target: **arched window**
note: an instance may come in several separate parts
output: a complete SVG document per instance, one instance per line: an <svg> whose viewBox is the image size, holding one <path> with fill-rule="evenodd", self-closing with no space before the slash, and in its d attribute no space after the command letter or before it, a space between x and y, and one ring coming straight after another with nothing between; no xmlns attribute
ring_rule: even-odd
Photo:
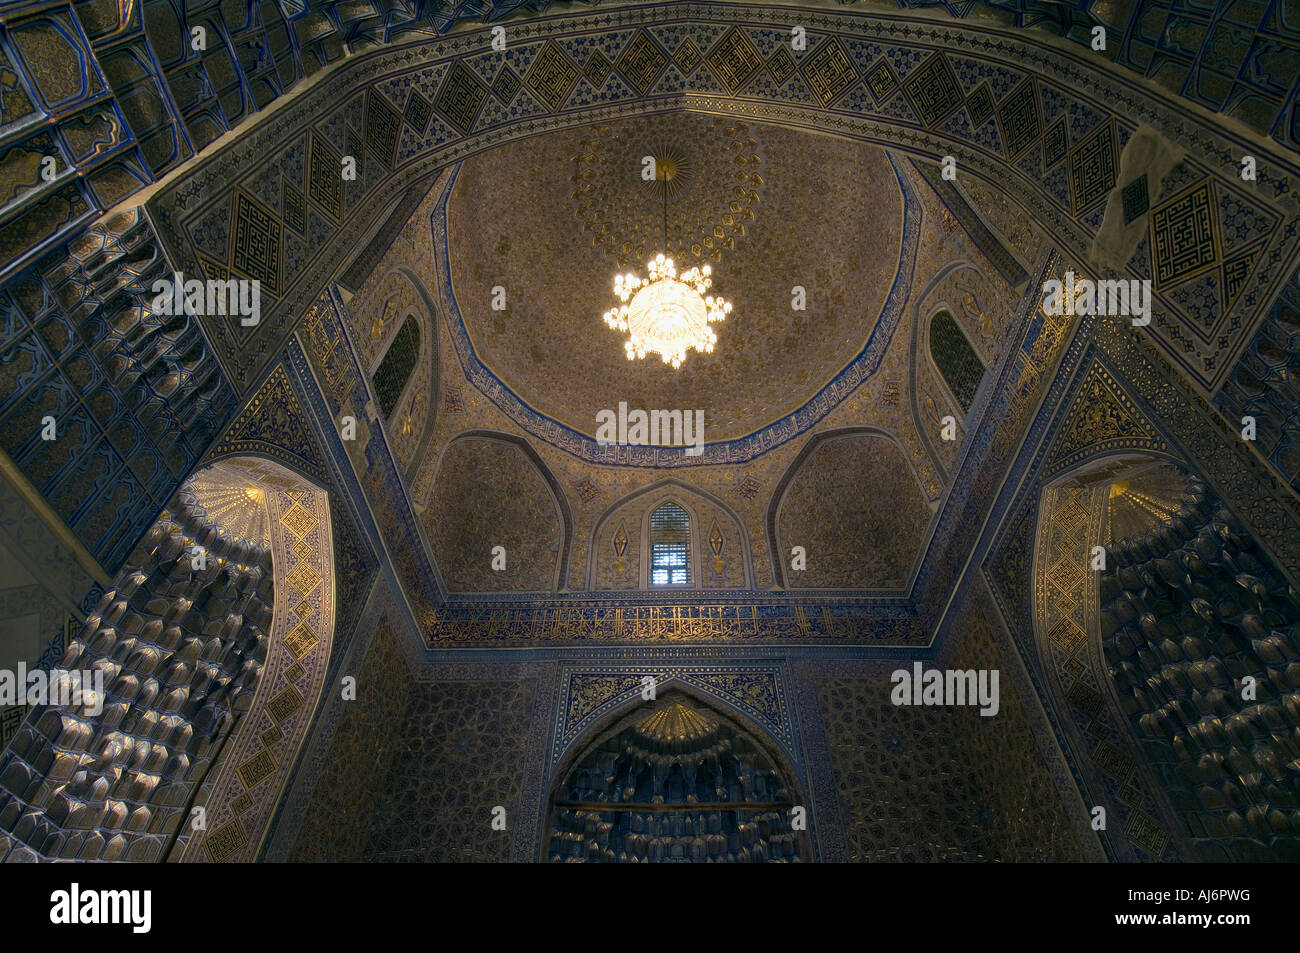
<svg viewBox="0 0 1300 953"><path fill-rule="evenodd" d="M650 585L657 586L689 585L691 581L690 552L690 520L687 512L675 503L666 502L655 510L650 519Z"/></svg>
<svg viewBox="0 0 1300 953"><path fill-rule="evenodd" d="M932 359L946 382L950 391L964 412L969 411L985 371L985 367L949 311L943 310L936 313L930 322L929 343Z"/></svg>
<svg viewBox="0 0 1300 953"><path fill-rule="evenodd" d="M415 367L420 352L420 334L418 324L414 316L408 316L394 338L373 377L373 384L384 418L390 418Z"/></svg>

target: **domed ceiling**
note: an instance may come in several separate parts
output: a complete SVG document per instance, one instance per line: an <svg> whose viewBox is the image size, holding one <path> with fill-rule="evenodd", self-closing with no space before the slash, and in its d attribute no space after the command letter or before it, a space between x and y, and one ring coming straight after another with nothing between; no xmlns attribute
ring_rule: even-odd
<svg viewBox="0 0 1300 953"><path fill-rule="evenodd" d="M905 202L891 159L880 149L782 127L676 111L579 128L501 146L462 163L446 207L447 269L456 305L476 358L524 404L581 435L594 439L597 412L627 403L629 408L703 410L708 444L746 437L799 410L863 352L887 307L902 262ZM607 328L601 316L614 305L613 276L631 270L644 277L646 260L664 249L664 191L667 195L667 249L680 268L708 263L713 270L713 291L734 303L732 315L713 327L718 339L713 353L691 352L675 371L653 354L633 362L625 357L626 334ZM642 159L653 154L674 172L668 183L642 180ZM806 288L806 310L792 308L792 287ZM505 288L506 309L493 311L493 288Z"/></svg>

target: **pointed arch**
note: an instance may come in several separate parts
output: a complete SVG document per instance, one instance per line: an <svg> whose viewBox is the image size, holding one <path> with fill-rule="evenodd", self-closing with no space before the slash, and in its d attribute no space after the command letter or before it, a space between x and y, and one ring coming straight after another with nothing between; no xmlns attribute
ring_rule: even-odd
<svg viewBox="0 0 1300 953"><path fill-rule="evenodd" d="M427 396L427 407L417 446L406 467L406 475L409 484L428 450L436 424L441 382L441 353L438 312L432 296L419 275L413 269L401 264L396 269L412 286L424 308L422 327L422 351L419 365L429 365L429 388Z"/></svg>
<svg viewBox="0 0 1300 953"><path fill-rule="evenodd" d="M363 283L361 310L370 309L371 319L358 329L356 341L364 355L361 359L388 440L409 482L427 451L435 426L441 375L438 310L420 275L412 268L399 263Z"/></svg>
<svg viewBox="0 0 1300 953"><path fill-rule="evenodd" d="M547 574L545 585L520 591L533 591L540 589L558 590L567 584L573 529L573 516L567 497L550 469L527 440L514 434L484 429L476 429L458 433L442 447L438 457L422 517L441 572L449 587L454 585L457 567L452 562L452 551L456 543L455 535L442 532L445 528L439 521L450 515L438 504L440 491L449 487L448 467L457 465L455 456L473 442L487 442L521 455L524 459L515 458L516 463L529 463L553 509L557 536L553 571ZM483 575L477 564L471 573L461 572L462 582L473 578L489 588L495 578ZM489 485L493 475L490 469L479 467L472 477ZM508 572L521 563L509 553L511 547L507 546L506 564ZM498 471L497 476L513 478L519 474L515 468ZM502 532L508 535L518 535L517 529L502 525ZM490 514L477 513L477 517L486 519ZM471 587L462 586L462 591L477 591ZM534 538L531 543L537 547L542 542ZM446 544L439 553L440 542Z"/></svg>
<svg viewBox="0 0 1300 953"><path fill-rule="evenodd" d="M1300 607L1276 567L1199 474L1158 454L1120 451L1078 462L1043 486L1033 552L1033 632L1036 658L1053 708L1063 713L1065 740L1080 768L1085 797L1111 813L1103 838L1120 859L1256 860L1300 857L1300 833L1287 821L1285 802L1277 798L1280 766L1290 760L1269 727L1287 721L1283 699L1266 689L1255 699L1243 699L1242 677L1257 672L1262 679L1283 660L1300 656Z"/></svg>
<svg viewBox="0 0 1300 953"><path fill-rule="evenodd" d="M669 680L650 703L634 695L575 739L552 773L542 819L539 860L578 860L604 862L652 861L811 862L814 858L803 780L780 746L748 716L703 695L684 683ZM793 809L803 808L806 827L791 823ZM593 811L601 818L592 837L587 836Z"/></svg>
<svg viewBox="0 0 1300 953"><path fill-rule="evenodd" d="M941 379L964 418L969 414L987 370L965 333L947 308L941 308L933 313L927 322L926 343L927 355L937 370Z"/></svg>
<svg viewBox="0 0 1300 953"><path fill-rule="evenodd" d="M386 420L391 421L401 399L412 382L414 372L419 361L421 342L419 323L415 315L407 314L380 361L372 378L372 383L381 412Z"/></svg>
<svg viewBox="0 0 1300 953"><path fill-rule="evenodd" d="M915 512L913 523L919 523L923 517L925 525L914 525L909 528L915 538L916 546L901 589L910 584L924 544L926 530L931 514L920 480L912 469L907 454L899 441L887 431L872 427L846 427L819 433L810 438L787 468L774 490L769 502L766 524L775 584L783 588L791 588L784 561L789 551L784 548L789 541L780 539L780 519L791 486L816 453L830 442L855 438L881 440L896 458L897 472L905 475L900 487L914 488L925 513ZM858 584L833 588L867 588ZM907 544L905 539L897 539L893 541Z"/></svg>
<svg viewBox="0 0 1300 953"><path fill-rule="evenodd" d="M693 580L692 570L699 567L697 562L693 568L690 557L692 537L699 532L698 524L692 529L690 516L680 505L670 499L661 503L647 514L647 530L644 535L647 541L649 581L649 586L678 586L689 587Z"/></svg>
<svg viewBox="0 0 1300 953"><path fill-rule="evenodd" d="M608 505L596 519L589 537L586 586L589 591L610 588L648 589L649 525L651 511L664 502L672 502L689 514L691 525L691 562L695 571L691 588L754 588L753 565L751 548L744 522L729 504L707 491L673 478L665 478L631 492ZM637 533L637 546L631 550L638 555L636 576L626 586L616 587L602 584L601 569L604 541L617 527L616 515L627 522L627 527ZM731 523L723 549L725 580L720 582L705 575L706 585L700 586L698 582L718 557L708 545L708 538L715 519L720 514ZM740 584L727 585L736 576L729 571L735 557L741 561ZM645 505L647 496L655 497L652 505Z"/></svg>
<svg viewBox="0 0 1300 953"><path fill-rule="evenodd" d="M264 456L228 456L198 469L183 483L63 655L59 669L105 675L100 703L67 698L63 704L36 707L0 757L0 785L22 799L8 804L22 813L21 823L6 826L36 859L225 861L254 859L306 736L310 714L322 690L332 645L335 609L332 527L327 493L311 481ZM66 783L44 785L38 775L57 777L74 764L85 765ZM194 830L189 811L200 803L205 811L205 829Z"/></svg>

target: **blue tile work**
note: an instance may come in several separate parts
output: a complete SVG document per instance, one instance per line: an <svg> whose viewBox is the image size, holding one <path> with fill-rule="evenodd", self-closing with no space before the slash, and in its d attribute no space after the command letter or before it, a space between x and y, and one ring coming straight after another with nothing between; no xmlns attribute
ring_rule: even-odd
<svg viewBox="0 0 1300 953"><path fill-rule="evenodd" d="M120 565L234 409L234 398L193 317L152 315L150 284L171 271L145 216L135 209L114 215L24 270L0 288L5 345L0 354L0 445L97 559L110 572ZM56 440L42 440L43 418L54 417Z"/></svg>
<svg viewBox="0 0 1300 953"><path fill-rule="evenodd" d="M33 12L33 4L4 3L0 5L0 169L4 170L0 192L0 280L79 230L88 221L153 179L137 140L71 4L43 5Z"/></svg>
<svg viewBox="0 0 1300 953"><path fill-rule="evenodd" d="M771 41L771 24L756 22L767 8L679 4L672 7L613 8L599 16L529 21L531 57L511 65L486 49L483 33L457 34L413 52L382 50L352 59L289 108L278 122L250 130L237 149L224 150L161 190L149 206L169 245L189 268L245 266L287 277L277 310L255 333L241 338L214 321L206 326L237 392L247 395L281 355L295 324L320 293L319 283L356 250L357 230L369 221L368 209L382 206L433 170L500 141L594 120L687 106L722 111L740 107L761 120L789 121L869 141L892 141L897 148L930 157L952 149L981 175L1005 168L1011 141L1018 144L1021 161L1040 162L1051 122L1064 121L1069 157L1058 157L1054 169L1068 169L1068 195L1026 189L1025 202L1031 214L1075 250L1087 247L1108 182L1092 170L1113 169L1114 150L1132 126L1167 119L1168 101L1092 68L1085 55L1044 49L1017 32L991 30L981 37L937 23L919 31L902 19L890 21L893 37L872 61L868 41L876 18L825 11L813 14L821 31L835 32L863 82L844 86L833 61L819 73L810 55L798 58L799 81L769 82L788 67L759 55ZM124 442L155 449L177 432L184 451L194 431L173 425L158 403L119 391L103 362L79 361L60 339L59 321L51 320L36 348L31 315L43 322L54 308L40 303L54 292L41 285L32 310L4 308L5 363L18 362L14 375L46 383L39 393L26 391L2 413L12 421L32 412L31 400L48 400L76 431L87 464L84 479L110 497L92 513L76 508L69 515L93 533L104 520L146 525L165 493L148 494L152 480L174 479L187 468L167 457L143 475L125 467L115 449L93 431L120 420ZM923 67L937 56L955 56L1001 68L1007 75L984 74L993 101L995 138L962 121L945 127L952 113L937 114L925 77L945 77L944 70ZM559 88L536 74L545 40L559 41L589 34L604 34L599 51L615 64L596 101L584 73L552 114L533 91ZM376 169L344 196L341 222L330 222L331 191L311 180L311 144L327 130L335 152L360 141L366 168ZM1238 144L1234 132L1190 118L1168 132L1189 152L1184 185L1193 190L1216 175L1215 164ZM1239 289L1237 312L1277 287L1287 257L1295 254L1294 223L1284 222L1269 235ZM1233 350L1228 332L1245 336L1241 313L1228 314L1224 333L1198 342L1172 318L1165 323L1180 335L1169 354L1197 379L1222 373L1216 352ZM661 78L678 69L695 92L642 100L632 92L636 77L650 81L647 59L624 61L627 46L646 33L673 62L662 66ZM421 92L435 108L421 153L400 159L396 153L415 116L406 99L367 109L380 88ZM1284 178L1264 171L1259 188L1249 194L1214 178L1215 195L1234 192L1233 207L1279 210L1286 190ZM261 214L256 230L245 225L245 234L268 252L264 260L251 257L251 240L220 261L219 223L225 214L228 235L236 235L240 208ZM1222 243L1207 252L1209 261L1229 255L1223 267L1177 281L1223 282L1221 271L1255 248ZM300 230L295 221L309 231L292 275L285 272L276 242ZM36 458L30 431L18 427L21 453L38 473L63 473L55 458ZM530 101L529 114L485 119L489 103ZM1010 102L1023 85L1012 82L1020 72L1034 72L1038 103ZM568 605L550 613L556 632L575 621L578 639L588 618L570 617ZM690 19L691 10L724 24L707 30L688 22L655 22L655 18ZM452 63L469 64L475 80L451 90ZM654 606L643 622L672 627L671 606ZM150 384L150 372L166 379L166 360L156 357L134 381ZM740 103L727 96L716 70L744 85ZM459 135L448 121L439 126L439 112L474 122L468 135ZM1231 236L1259 217L1246 210L1225 224ZM196 402L182 368L173 400ZM990 104L972 92L961 109L982 115ZM229 397L225 382L199 376L214 383L202 399ZM831 106L804 103L809 88L831 95ZM944 515L939 534L964 534L954 516ZM928 559L919 579L949 580ZM1179 203L1182 192L1167 185L1158 205ZM138 508L151 510L142 518L125 508L137 487ZM72 321L80 336L87 321L107 322L92 313ZM1186 289L1164 301L1176 315ZM198 223L208 222L210 240L199 246ZM295 147L304 150L300 161L281 161ZM787 625L797 626L790 607L780 607ZM737 65L715 51L725 41ZM303 196L291 216L286 196ZM936 129L923 125L920 115L935 116ZM230 414L211 413L214 429ZM147 452L136 455L148 470L151 457ZM1183 357L1200 346L1208 356ZM1107 122L1114 135L1096 136ZM747 30L749 46L735 38ZM5 301L21 300L10 288ZM587 63L570 64L581 73Z"/></svg>
<svg viewBox="0 0 1300 953"><path fill-rule="evenodd" d="M438 4L386 2L351 6L317 0L287 3L183 4L170 0L94 0L49 4L0 0L0 166L19 171L0 196L0 278L76 233L93 218L184 163L229 130L239 126L326 65L373 46L445 31L463 20L487 21L546 10L551 0L485 0ZM44 158L52 159L51 176L40 175Z"/></svg>
<svg viewBox="0 0 1300 953"><path fill-rule="evenodd" d="M320 70L350 54L424 35L440 35L464 21L519 24L518 17L546 13L552 0L470 0L437 4L382 3L344 6L319 0L283 3L181 5L169 0L125 4L102 0L41 7L1 1L0 53L8 82L0 149L57 158L57 178L27 182L11 213L17 245L0 248L0 266L34 245L51 242L176 167ZM1014 26L1049 30L1091 49L1093 27L1106 27L1109 49L1099 54L1293 148L1300 144L1300 31L1283 0L1209 8L1158 0L1122 5L1118 13L1099 0L1064 3L1039 0L899 0L899 7L941 9L957 19L997 9ZM627 30L567 40L562 49L585 75L575 83L575 104L592 105L633 91L609 70L630 34ZM695 24L658 37L673 60L666 64L653 94L714 86L717 80L698 56L681 50L685 38L706 51L723 31ZM1017 82L1017 72L964 60L953 64L966 91L983 78L1000 99ZM899 82L906 82L925 55L903 45L882 49ZM768 26L753 36L757 56L767 61L784 34ZM846 47L859 70L878 54L852 40ZM808 95L798 78L788 83L791 97ZM708 4L675 4L678 8L708 11ZM763 87L772 82L764 69L754 82ZM808 63L813 51L803 51L793 59ZM519 62L513 71L521 76L531 63Z"/></svg>
<svg viewBox="0 0 1300 953"><path fill-rule="evenodd" d="M1300 147L1300 26L1294 6L1282 0L1242 3L1191 3L1178 0L1147 0L1118 4L1102 0L897 0L899 8L940 9L957 18L986 15L989 9L1002 12L1013 25L1049 31L1073 41L1092 52L1093 32L1098 25L1106 30L1107 49L1096 53L1202 106L1235 119L1291 148ZM858 0L839 0L849 6Z"/></svg>

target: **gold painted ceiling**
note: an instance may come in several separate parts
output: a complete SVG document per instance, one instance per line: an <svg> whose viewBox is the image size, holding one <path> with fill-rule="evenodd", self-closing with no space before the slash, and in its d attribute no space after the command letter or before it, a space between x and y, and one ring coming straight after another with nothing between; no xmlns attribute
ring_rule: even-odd
<svg viewBox="0 0 1300 953"><path fill-rule="evenodd" d="M947 478L920 434L944 413L961 414L912 328L917 316L949 308L987 367L996 362L1021 294L999 278L909 159L871 147L771 124L718 122L710 115L678 112L548 134L469 158L445 169L347 305L366 368L377 367L405 313L421 316L421 357L387 432L406 474L432 558L449 592L627 591L646 588L645 519L669 498L687 508L699 530L692 585L703 589L778 588L895 592L907 588ZM680 236L682 261L712 263L720 291L737 302L712 355L693 352L675 374L654 358L630 364L623 355L623 338L600 319L628 241L635 257L663 238L657 187L640 181L640 155L653 149L688 164L686 186L671 195L669 236ZM786 428L780 440L750 458L666 469L639 461L593 460L518 416L519 398L592 441L600 408L703 409L709 445L736 436L755 441L814 404L847 362L857 363L868 339L881 351L873 370L805 430ZM846 501L834 465L803 471L833 450L850 452L859 502ZM793 276L770 266L789 255L809 291L805 313L790 309ZM485 537L512 553L504 570L484 572ZM810 547L808 569L794 576L782 570L794 545ZM705 223L716 218L724 239L705 251ZM491 288L507 287L507 311L491 311ZM687 151L710 136L721 152ZM845 436L814 455L819 436ZM938 444L950 467L956 444ZM528 469L526 492L512 473Z"/></svg>
<svg viewBox="0 0 1300 953"><path fill-rule="evenodd" d="M703 409L708 442L743 437L799 409L863 349L888 295L899 265L903 200L892 165L882 150L781 127L679 112L566 131L503 146L462 163L448 205L450 272L455 300L480 361L532 408L589 437L595 433L595 414L604 408ZM644 274L644 258L661 250L663 212L658 192L641 181L641 155L670 155L687 181L668 206L668 241L679 265L712 264L715 291L733 302L735 311L715 329L719 339L713 354L692 353L676 372L655 357L629 363L624 356L624 335L608 329L600 318L614 303L612 277L628 267ZM792 309L792 288L807 288L806 311ZM492 310L492 288L506 288L506 310Z"/></svg>

